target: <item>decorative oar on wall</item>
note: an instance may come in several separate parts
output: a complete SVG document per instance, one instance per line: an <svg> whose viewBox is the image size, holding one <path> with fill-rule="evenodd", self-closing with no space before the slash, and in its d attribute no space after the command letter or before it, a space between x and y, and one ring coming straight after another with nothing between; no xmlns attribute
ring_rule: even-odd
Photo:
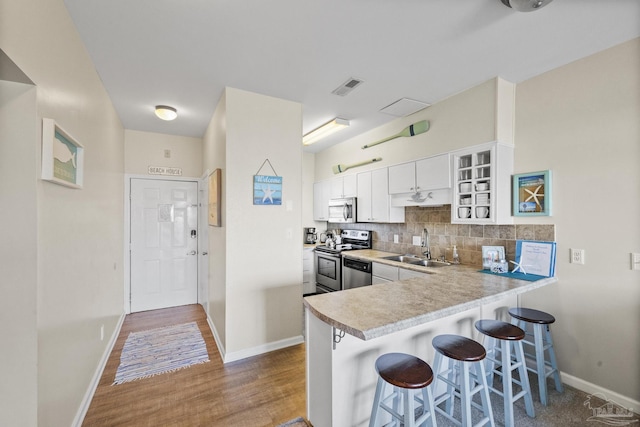
<svg viewBox="0 0 640 427"><path fill-rule="evenodd" d="M430 121L424 120L415 123L405 128L400 132L396 134L378 141L362 146L362 149L366 149L393 139L401 137L410 137L424 133L429 130L430 126Z"/></svg>
<svg viewBox="0 0 640 427"><path fill-rule="evenodd" d="M361 166L366 165L372 163L381 161L383 159L380 157L376 158L375 158L356 163L350 164L351 165L340 164L333 166L333 170L334 174L338 174L352 168Z"/></svg>

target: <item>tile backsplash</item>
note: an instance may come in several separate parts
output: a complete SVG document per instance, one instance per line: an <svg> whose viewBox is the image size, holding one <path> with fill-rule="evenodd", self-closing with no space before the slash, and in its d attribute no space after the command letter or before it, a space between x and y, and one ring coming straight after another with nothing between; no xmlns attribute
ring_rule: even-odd
<svg viewBox="0 0 640 427"><path fill-rule="evenodd" d="M481 225L451 224L451 204L437 207L405 207L405 223L397 224L357 223L346 226L339 224L328 224L328 229L341 228L373 230L373 249L404 254L422 255L422 248L412 244L413 236L421 236L423 228L428 229L432 258L437 258L444 254L447 260L452 259L452 246L456 245L461 264L477 267L482 267L482 246L504 246L508 260L514 260L515 254L516 240L555 241L555 225L551 224L531 225L527 224L497 225ZM394 243L394 238L397 234L399 243Z"/></svg>

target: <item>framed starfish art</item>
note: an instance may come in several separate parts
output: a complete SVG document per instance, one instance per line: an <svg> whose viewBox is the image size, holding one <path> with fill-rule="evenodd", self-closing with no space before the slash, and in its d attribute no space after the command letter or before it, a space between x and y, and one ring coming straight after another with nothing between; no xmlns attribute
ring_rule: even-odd
<svg viewBox="0 0 640 427"><path fill-rule="evenodd" d="M519 174L513 175L513 216L551 216L551 170Z"/></svg>

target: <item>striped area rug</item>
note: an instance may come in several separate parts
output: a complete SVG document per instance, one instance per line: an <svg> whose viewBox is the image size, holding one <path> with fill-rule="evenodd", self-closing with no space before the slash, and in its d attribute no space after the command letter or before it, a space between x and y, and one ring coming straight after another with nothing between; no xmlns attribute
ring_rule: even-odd
<svg viewBox="0 0 640 427"><path fill-rule="evenodd" d="M114 385L175 371L197 364L209 362L208 354L204 340L196 323L192 322L172 326L130 333L123 347L120 364L116 373Z"/></svg>

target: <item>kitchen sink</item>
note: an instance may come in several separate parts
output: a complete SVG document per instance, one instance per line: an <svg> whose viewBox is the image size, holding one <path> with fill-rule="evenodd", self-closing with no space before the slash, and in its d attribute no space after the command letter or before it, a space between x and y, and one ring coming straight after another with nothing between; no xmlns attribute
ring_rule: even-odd
<svg viewBox="0 0 640 427"><path fill-rule="evenodd" d="M450 263L441 261L423 259L412 255L395 255L393 256L383 257L382 259L404 263L423 266L428 267L440 267L452 265Z"/></svg>

